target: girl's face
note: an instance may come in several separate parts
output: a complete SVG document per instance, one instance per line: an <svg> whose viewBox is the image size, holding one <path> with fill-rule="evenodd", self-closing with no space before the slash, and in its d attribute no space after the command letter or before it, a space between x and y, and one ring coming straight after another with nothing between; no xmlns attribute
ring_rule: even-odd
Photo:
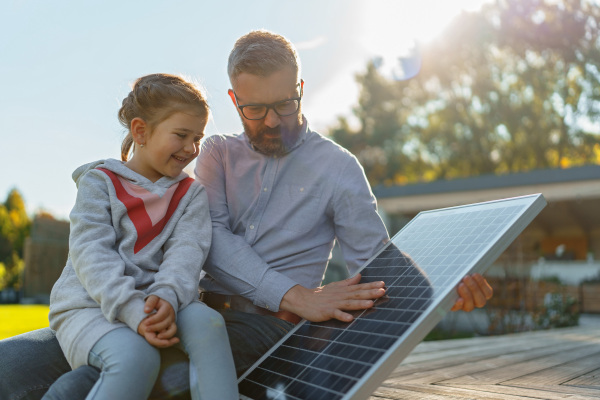
<svg viewBox="0 0 600 400"><path fill-rule="evenodd" d="M191 114L177 112L161 122L150 132L145 131L142 137L137 142L145 147L137 146L132 159L125 165L154 182L164 176L177 177L187 165L198 156L200 141L204 135L207 119Z"/></svg>

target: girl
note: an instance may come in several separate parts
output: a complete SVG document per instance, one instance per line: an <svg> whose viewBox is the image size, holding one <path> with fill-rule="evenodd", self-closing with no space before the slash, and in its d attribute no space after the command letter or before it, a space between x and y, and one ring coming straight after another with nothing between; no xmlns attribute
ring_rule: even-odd
<svg viewBox="0 0 600 400"><path fill-rule="evenodd" d="M193 84L173 75L155 74L139 78L119 110L119 120L129 130L122 146L122 161L107 159L84 165L75 170L73 177L78 187L76 203L70 215L71 226L68 261L51 294L49 321L72 368L87 364L101 369L101 377L90 392L87 399L148 398L157 376L160 364L159 348L168 347L180 342L190 359L190 382L193 399L237 399L236 374L224 322L220 314L198 301L199 276L211 243L211 225L205 189L182 171L196 156L209 114L208 106L201 92ZM133 145L133 156L127 160Z"/></svg>

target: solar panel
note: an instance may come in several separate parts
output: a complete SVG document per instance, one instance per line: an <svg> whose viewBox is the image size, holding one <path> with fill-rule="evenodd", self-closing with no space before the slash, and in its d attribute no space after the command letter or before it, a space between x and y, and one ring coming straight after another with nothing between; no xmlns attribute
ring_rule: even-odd
<svg viewBox="0 0 600 400"><path fill-rule="evenodd" d="M545 206L546 202L541 194L526 196L422 212L414 218L361 268L362 282L381 281L386 282L386 295L376 301L374 308L353 312L355 318L350 324L334 320L318 323L302 321L238 380L241 399L298 400L366 399L440 320L450 309L457 298L456 287L466 274L483 273Z"/></svg>

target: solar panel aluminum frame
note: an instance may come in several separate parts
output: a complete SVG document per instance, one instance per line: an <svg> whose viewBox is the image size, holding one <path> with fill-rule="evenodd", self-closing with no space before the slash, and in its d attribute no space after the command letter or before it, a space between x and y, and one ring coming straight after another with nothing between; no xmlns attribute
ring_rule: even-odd
<svg viewBox="0 0 600 400"><path fill-rule="evenodd" d="M463 268L462 273L457 275L454 280L444 287L411 326L397 338L395 343L386 351L352 387L343 397L344 400L367 399L403 360L423 339L448 312L458 297L455 289L465 274L483 273L533 220L546 205L543 195L538 193L530 195L446 208L420 212L392 238L391 242L408 230L422 219L438 214L460 213L469 208L495 207L508 202L526 206L522 213L508 222L504 230L496 240L488 244L487 248L481 251L479 258L474 259L468 267ZM297 331L306 321L302 321L284 337L239 378L238 384L242 382L250 373L266 359L283 343ZM357 273L366 267L382 252L389 247L386 245L367 261ZM239 395L242 400L253 400L245 395Z"/></svg>

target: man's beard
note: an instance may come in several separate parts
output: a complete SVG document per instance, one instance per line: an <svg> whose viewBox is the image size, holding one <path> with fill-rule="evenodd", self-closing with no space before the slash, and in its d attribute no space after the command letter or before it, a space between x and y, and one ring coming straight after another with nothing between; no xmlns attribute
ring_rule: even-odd
<svg viewBox="0 0 600 400"><path fill-rule="evenodd" d="M256 151L268 156L279 157L287 154L298 139L302 124L297 124L291 131L281 125L273 128L265 126L261 128L258 132L253 132L247 124L243 120L242 122L246 134L250 142ZM276 135L273 137L267 137L267 135Z"/></svg>

